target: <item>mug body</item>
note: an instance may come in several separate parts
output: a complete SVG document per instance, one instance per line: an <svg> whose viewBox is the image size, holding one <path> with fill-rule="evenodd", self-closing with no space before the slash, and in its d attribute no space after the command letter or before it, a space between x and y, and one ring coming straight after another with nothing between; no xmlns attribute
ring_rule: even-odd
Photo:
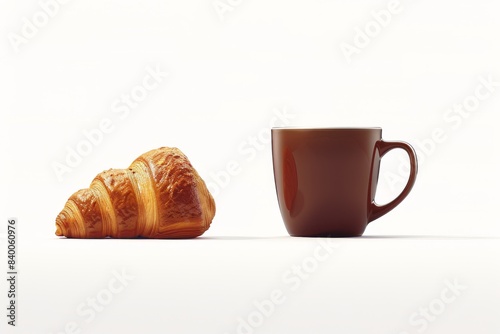
<svg viewBox="0 0 500 334"><path fill-rule="evenodd" d="M382 128L272 128L272 148L274 175L277 195L281 214L287 230L291 236L332 236L345 237L362 235L369 221L371 204L374 200L380 165L380 157L376 144L382 137Z"/></svg>

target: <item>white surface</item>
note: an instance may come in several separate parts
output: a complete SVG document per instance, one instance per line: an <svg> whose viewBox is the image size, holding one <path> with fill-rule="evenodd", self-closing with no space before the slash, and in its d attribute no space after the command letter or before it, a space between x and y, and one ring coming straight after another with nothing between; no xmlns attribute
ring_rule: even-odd
<svg viewBox="0 0 500 334"><path fill-rule="evenodd" d="M114 270L126 270L136 277L93 322L80 327L82 333L124 332L235 333L238 319L253 312L253 302L267 297L275 288L284 290L287 298L255 333L344 332L417 333L419 328L408 323L408 317L440 296L446 279L459 281L468 287L424 332L429 333L469 333L481 323L481 333L498 333L500 326L493 316L499 306L498 239L500 235L496 206L500 199L498 111L500 107L500 86L485 87L484 80L500 81L499 4L495 1L402 1L389 23L348 61L341 51L342 42L353 44L357 29L375 23L372 12L390 8L389 1L225 1L233 6L221 19L211 1L68 1L16 52L9 40L13 33L22 34L23 25L41 12L40 2L4 0L0 5L0 113L1 185L0 190L1 254L5 254L5 220L14 215L20 221L20 293L19 328L9 330L2 315L1 332L58 333L71 321L82 322L74 308L107 286ZM290 291L280 277L293 265L312 255L317 239L289 239L279 216L274 188L268 131L272 123L302 126L382 126L385 140L407 140L419 150L420 169L415 188L401 206L367 227L366 238L338 240L339 250L317 268L297 291ZM55 217L71 193L88 185L98 171L126 166L142 152L161 146L176 146L183 150L207 182L214 184L214 175L227 172L227 165L236 161L240 168L222 187L213 188L218 212L204 239L185 241L96 241L60 240L53 237ZM59 181L52 164L65 161L68 147L74 149L86 139L84 132L99 127L107 118L113 126L76 166ZM382 203L396 196L403 184L390 185L387 175L399 175L403 153L392 153L385 157L377 197ZM142 86L145 78L157 68L169 76L160 77L143 101L130 110L114 103ZM455 105L473 101L479 91L478 107L464 117L451 111ZM440 143L421 148L433 135ZM5 295L6 281L0 281L1 296Z"/></svg>
<svg viewBox="0 0 500 334"><path fill-rule="evenodd" d="M60 333L68 323L74 323L82 333L166 333L247 333L240 326L240 318L258 323L261 327L252 327L255 333L421 333L425 322L419 312L430 308L433 321L427 321L426 333L469 333L477 331L480 322L481 333L496 333L500 325L497 312L500 302L498 261L496 255L500 250L498 238L432 237L383 237L368 236L355 239L320 239L277 237L205 237L195 240L65 240L39 239L30 246L23 242L21 257L19 333ZM280 303L268 308L268 314L261 323L253 314L259 309L254 305L269 299L273 291L281 291ZM124 285L114 282L113 287L123 289L108 302L106 291L115 271L133 277ZM105 301L101 312L95 312L95 318L90 318L89 298ZM440 301L447 282L458 285L458 292L445 292L445 300L453 299L441 310ZM293 271L295 265L300 271Z"/></svg>

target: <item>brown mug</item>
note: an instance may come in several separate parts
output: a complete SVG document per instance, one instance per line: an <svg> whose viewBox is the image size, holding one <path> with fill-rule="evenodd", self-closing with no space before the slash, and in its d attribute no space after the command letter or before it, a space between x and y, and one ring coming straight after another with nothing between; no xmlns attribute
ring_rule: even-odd
<svg viewBox="0 0 500 334"><path fill-rule="evenodd" d="M417 158L414 149L407 143L399 141L382 141L382 129L377 127L371 128L286 128L272 128L272 148L274 175L277 194L281 214L288 232L292 236L317 237L342 237L361 236L368 223L391 211L407 196L415 183L417 172ZM384 205L378 205L374 200L377 186L381 159L389 150L400 148L406 151L410 160L410 173L408 181L402 192L392 201Z"/></svg>

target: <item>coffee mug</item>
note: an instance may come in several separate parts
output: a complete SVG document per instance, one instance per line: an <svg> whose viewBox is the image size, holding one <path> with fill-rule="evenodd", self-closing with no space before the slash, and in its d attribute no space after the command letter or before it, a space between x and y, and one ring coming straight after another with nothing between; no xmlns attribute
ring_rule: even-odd
<svg viewBox="0 0 500 334"><path fill-rule="evenodd" d="M362 236L367 224L394 209L409 193L415 183L417 172L417 158L414 149L407 143L400 141L383 141L382 136L382 129L378 127L370 128L272 128L272 152L275 183L280 210L287 230L291 236L317 237L341 237ZM402 192L392 201L384 205L378 205L374 200L378 181L381 158L389 151L396 148L404 149L409 157L411 169L408 181Z"/></svg>

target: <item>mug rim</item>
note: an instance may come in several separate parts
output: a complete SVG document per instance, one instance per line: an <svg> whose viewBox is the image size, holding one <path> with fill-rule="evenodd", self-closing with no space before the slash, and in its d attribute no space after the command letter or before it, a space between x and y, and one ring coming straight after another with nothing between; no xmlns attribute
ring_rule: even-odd
<svg viewBox="0 0 500 334"><path fill-rule="evenodd" d="M382 130L382 128L380 127L313 127L291 126L285 126L283 127L272 127L271 129L272 131L281 130L288 130L309 131L323 131L327 130L344 131L349 131L378 130Z"/></svg>

